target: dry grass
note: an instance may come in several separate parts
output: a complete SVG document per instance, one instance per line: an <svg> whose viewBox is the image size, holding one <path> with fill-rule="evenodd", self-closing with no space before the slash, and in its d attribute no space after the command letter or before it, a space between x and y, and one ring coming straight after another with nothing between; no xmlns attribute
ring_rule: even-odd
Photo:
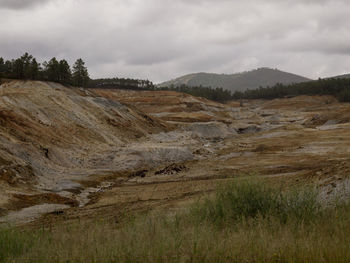
<svg viewBox="0 0 350 263"><path fill-rule="evenodd" d="M87 224L83 223L67 226L59 226L54 230L20 231L16 229L0 231L0 262L166 262L324 262L350 262L350 204L343 204L325 209L316 209L312 208L316 201L309 193L303 191L289 194L282 193L284 201L280 201L279 206L291 205L282 209L277 207L275 202L280 193L277 188L275 194L266 185L244 184L233 185L219 189L216 197L200 203L184 212L168 215L159 212L133 217L125 217L121 223L99 221ZM291 211L286 220L281 220L280 211ZM207 213L209 207L220 206L220 202L224 204L225 209L212 209ZM215 219L218 213L223 213L219 225ZM295 212L308 211L308 217ZM243 204L250 209L236 208Z"/></svg>

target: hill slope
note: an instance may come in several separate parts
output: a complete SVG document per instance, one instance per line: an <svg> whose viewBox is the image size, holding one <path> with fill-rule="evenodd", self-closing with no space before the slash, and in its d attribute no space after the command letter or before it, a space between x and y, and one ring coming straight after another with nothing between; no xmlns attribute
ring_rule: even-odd
<svg viewBox="0 0 350 263"><path fill-rule="evenodd" d="M179 86L183 84L191 86L203 86L216 88L217 87L221 87L233 91L243 91L249 89L254 89L260 86L266 87L267 86L271 86L277 83L287 84L294 83L309 81L310 79L297 75L281 71L276 69L264 68L261 68L243 73L229 74L199 73L186 75L173 80L168 81L157 85L161 87L174 85L175 86Z"/></svg>
<svg viewBox="0 0 350 263"><path fill-rule="evenodd" d="M344 75L339 75L327 78L327 79L331 79L331 78L335 79L350 78L350 74L342 74Z"/></svg>

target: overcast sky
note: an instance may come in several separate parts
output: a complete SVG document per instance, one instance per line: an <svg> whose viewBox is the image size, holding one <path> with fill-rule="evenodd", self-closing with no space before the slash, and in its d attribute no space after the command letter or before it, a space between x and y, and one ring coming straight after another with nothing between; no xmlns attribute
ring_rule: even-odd
<svg viewBox="0 0 350 263"><path fill-rule="evenodd" d="M27 51L42 61L55 56L57 59L66 58L71 62L80 57L84 59L93 78L118 76L123 77L148 78L156 83L194 72L233 73L266 66L314 78L331 76L350 72L350 0L344 0L210 0L0 0L0 56L7 59L17 57Z"/></svg>

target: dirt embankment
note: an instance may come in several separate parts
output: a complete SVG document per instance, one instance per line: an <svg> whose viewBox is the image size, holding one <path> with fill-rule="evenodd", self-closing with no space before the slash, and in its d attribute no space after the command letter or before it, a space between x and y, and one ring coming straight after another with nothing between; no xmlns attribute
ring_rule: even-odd
<svg viewBox="0 0 350 263"><path fill-rule="evenodd" d="M116 154L124 151L126 156L130 150L125 149L125 145L136 142L152 134L169 131L171 128L164 122L141 111L136 108L113 101L83 89L65 87L59 84L33 81L10 81L0 86L0 186L1 190L0 199L0 205L7 202L12 192L21 192L34 193L46 191L58 192L65 189L80 187L75 181L102 170L116 170L119 166Z"/></svg>

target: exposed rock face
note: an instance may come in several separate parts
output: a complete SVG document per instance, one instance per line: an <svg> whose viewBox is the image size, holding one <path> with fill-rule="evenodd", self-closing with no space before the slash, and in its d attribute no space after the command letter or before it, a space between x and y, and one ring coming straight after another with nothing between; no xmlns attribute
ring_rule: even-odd
<svg viewBox="0 0 350 263"><path fill-rule="evenodd" d="M119 165L114 159L115 152L124 145L152 133L164 132L169 130L165 123L142 112L133 107L126 106L116 101L105 98L86 90L66 87L53 83L26 81L13 81L0 86L0 179L12 185L23 183L30 181L36 182L40 188L49 189L67 177L71 179L80 174L88 174L98 169L115 167Z"/></svg>
<svg viewBox="0 0 350 263"><path fill-rule="evenodd" d="M209 122L205 123L195 123L188 125L185 129L192 132L193 135L201 138L210 139L223 139L236 134L236 131L225 124L224 123L216 122Z"/></svg>

